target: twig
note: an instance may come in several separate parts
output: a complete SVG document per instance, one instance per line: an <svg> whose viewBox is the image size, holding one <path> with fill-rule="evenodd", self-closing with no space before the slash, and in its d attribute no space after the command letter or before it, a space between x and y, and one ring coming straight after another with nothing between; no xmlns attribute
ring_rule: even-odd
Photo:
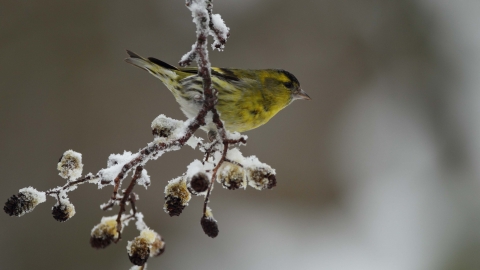
<svg viewBox="0 0 480 270"><path fill-rule="evenodd" d="M214 184L217 172L219 168L222 164L225 159L228 149L228 143L224 142L224 147L223 151L222 156L215 168L213 170L211 181L209 186L208 189L207 193L205 197L203 211L204 217L207 210L207 207L212 188Z"/></svg>
<svg viewBox="0 0 480 270"><path fill-rule="evenodd" d="M244 166L238 162L225 158L224 161L227 162L234 164L243 168Z"/></svg>
<svg viewBox="0 0 480 270"><path fill-rule="evenodd" d="M122 222L121 217L122 215L125 211L125 207L127 200L132 200L130 196L136 183L137 179L139 179L141 176L143 170L143 166L137 166L135 173L129 185L125 191L122 199L120 202L120 209L116 220L117 224L117 230L119 234L118 240L119 239L121 238ZM132 205L132 210L134 207L134 205Z"/></svg>
<svg viewBox="0 0 480 270"><path fill-rule="evenodd" d="M45 192L47 195L58 194L63 190L66 190L71 187L81 185L79 184L83 184L88 181L92 180L96 178L99 178L98 173L97 175L89 174L84 177L75 181L67 182L64 186L51 189Z"/></svg>

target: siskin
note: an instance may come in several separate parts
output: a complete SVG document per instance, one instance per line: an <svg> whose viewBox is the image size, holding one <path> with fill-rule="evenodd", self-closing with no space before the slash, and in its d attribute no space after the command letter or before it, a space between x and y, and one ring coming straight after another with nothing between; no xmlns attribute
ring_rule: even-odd
<svg viewBox="0 0 480 270"><path fill-rule="evenodd" d="M234 132L242 132L254 129L266 123L281 110L297 99L310 100L310 98L300 87L299 81L288 71L277 69L266 69L258 70L244 69L216 68L211 68L213 86L218 92L218 102L216 107L219 112L227 130ZM197 75L198 68L177 68L152 57L144 58L132 52L127 50L129 57L125 61L147 71L162 81L172 93L180 105L181 109L188 118L194 118L202 107L203 99L203 82L201 77ZM214 132L215 126L211 121L207 121L207 125L202 128L208 132Z"/></svg>

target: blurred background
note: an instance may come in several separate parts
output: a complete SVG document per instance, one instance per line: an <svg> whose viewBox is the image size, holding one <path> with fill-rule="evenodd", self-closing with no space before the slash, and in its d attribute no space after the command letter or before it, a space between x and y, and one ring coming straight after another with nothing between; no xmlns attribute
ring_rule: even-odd
<svg viewBox="0 0 480 270"><path fill-rule="evenodd" d="M480 16L480 1L414 0L359 0L287 1L223 0L214 2L214 12L221 14L232 32L225 51L210 53L213 66L248 68L283 68L295 74L313 101L296 101L263 127L246 133L249 137L248 145L242 149L244 155L254 154L277 170L278 185L275 189L260 192L252 189L231 191L216 186L210 204L220 227L220 234L215 240L205 236L199 223L202 212L202 198L194 198L180 217L170 218L163 210L163 191L167 181L182 174L190 162L202 154L189 148L166 155L146 165L153 182L147 191L140 187L138 207L145 215L147 224L163 236L167 244L165 255L148 261L149 269L260 269L461 270L480 269L480 75ZM173 97L159 81L148 73L124 63L125 48L175 65L195 40L194 25L183 1L78 1L0 1L0 162L1 180L0 199L5 201L23 187L32 186L42 191L65 183L57 174L56 163L64 151L71 149L83 153L84 173L95 172L105 167L109 154L136 151L151 141L150 123L159 114L185 120ZM98 207L109 199L111 188L98 189L92 185L85 185L69 195L78 213L66 223L56 222L51 215L52 198L21 219L0 214L0 269L129 269L130 265L125 249L126 243L138 234L134 227L128 227L121 242L104 250L93 250L89 244L89 233L105 214Z"/></svg>

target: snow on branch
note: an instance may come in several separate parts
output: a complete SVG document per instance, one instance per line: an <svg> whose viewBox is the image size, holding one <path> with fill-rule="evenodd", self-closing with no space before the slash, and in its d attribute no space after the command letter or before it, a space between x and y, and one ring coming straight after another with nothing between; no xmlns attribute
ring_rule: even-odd
<svg viewBox="0 0 480 270"><path fill-rule="evenodd" d="M220 15L212 13L212 0L187 0L186 5L192 13L193 21L196 25L196 41L192 46L192 50L185 54L179 62L180 66L187 66L196 61L198 68L198 75L203 81L203 106L194 118L182 121L169 118L162 114L152 121L152 132L155 139L136 153L126 151L122 154L111 154L107 161L107 167L94 174L89 173L82 177L83 164L81 154L71 150L65 152L57 165L60 176L66 179L65 185L41 192L31 187L20 189L19 193L9 198L4 207L4 211L11 216L21 216L33 210L37 205L46 201L46 194L57 200L52 209L53 217L62 223L74 217L75 209L68 197L68 193L85 183L94 184L101 188L111 185L113 189L110 199L100 206L102 210L110 210L117 206L119 211L116 215L102 218L100 223L92 229L90 241L92 248L105 248L112 243L118 243L122 237L122 230L134 219L140 235L128 242L127 249L130 260L136 266L131 269L145 269L147 259L161 255L165 248L165 243L160 235L149 228L144 221L142 213L138 211L136 202L139 198L133 189L138 185L149 187L152 181L145 168L148 162L157 159L167 152L180 150L185 144L198 149L203 153L203 159L192 161L184 174L168 182L165 191L165 201L164 210L171 216L179 216L193 196L204 196L203 212L200 223L205 234L212 238L217 236L219 232L218 225L208 205L215 181L228 190L245 189L248 185L259 190L272 188L276 185L275 170L260 161L254 156L244 158L237 146L246 145L247 136L227 131L216 108L217 100L217 90L212 87L211 66L208 54L208 37L213 36L212 48L223 50L230 32ZM193 135L199 128L213 122L217 132L209 134L210 142L206 142ZM131 172L132 177L126 189L122 189L123 182ZM126 212L129 205L130 211Z"/></svg>

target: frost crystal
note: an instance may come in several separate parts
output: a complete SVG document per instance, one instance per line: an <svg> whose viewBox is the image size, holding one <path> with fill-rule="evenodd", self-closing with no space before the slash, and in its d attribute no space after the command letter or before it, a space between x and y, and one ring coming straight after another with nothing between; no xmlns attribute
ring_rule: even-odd
<svg viewBox="0 0 480 270"><path fill-rule="evenodd" d="M186 175L189 179L195 175L200 172L205 172L204 166L200 160L196 159L187 166L187 170Z"/></svg>
<svg viewBox="0 0 480 270"><path fill-rule="evenodd" d="M79 153L72 150L69 150L64 153L59 162L57 165L57 169L59 170L59 175L63 178L68 179L71 181L78 179L81 176L83 168L82 159L82 155Z"/></svg>

